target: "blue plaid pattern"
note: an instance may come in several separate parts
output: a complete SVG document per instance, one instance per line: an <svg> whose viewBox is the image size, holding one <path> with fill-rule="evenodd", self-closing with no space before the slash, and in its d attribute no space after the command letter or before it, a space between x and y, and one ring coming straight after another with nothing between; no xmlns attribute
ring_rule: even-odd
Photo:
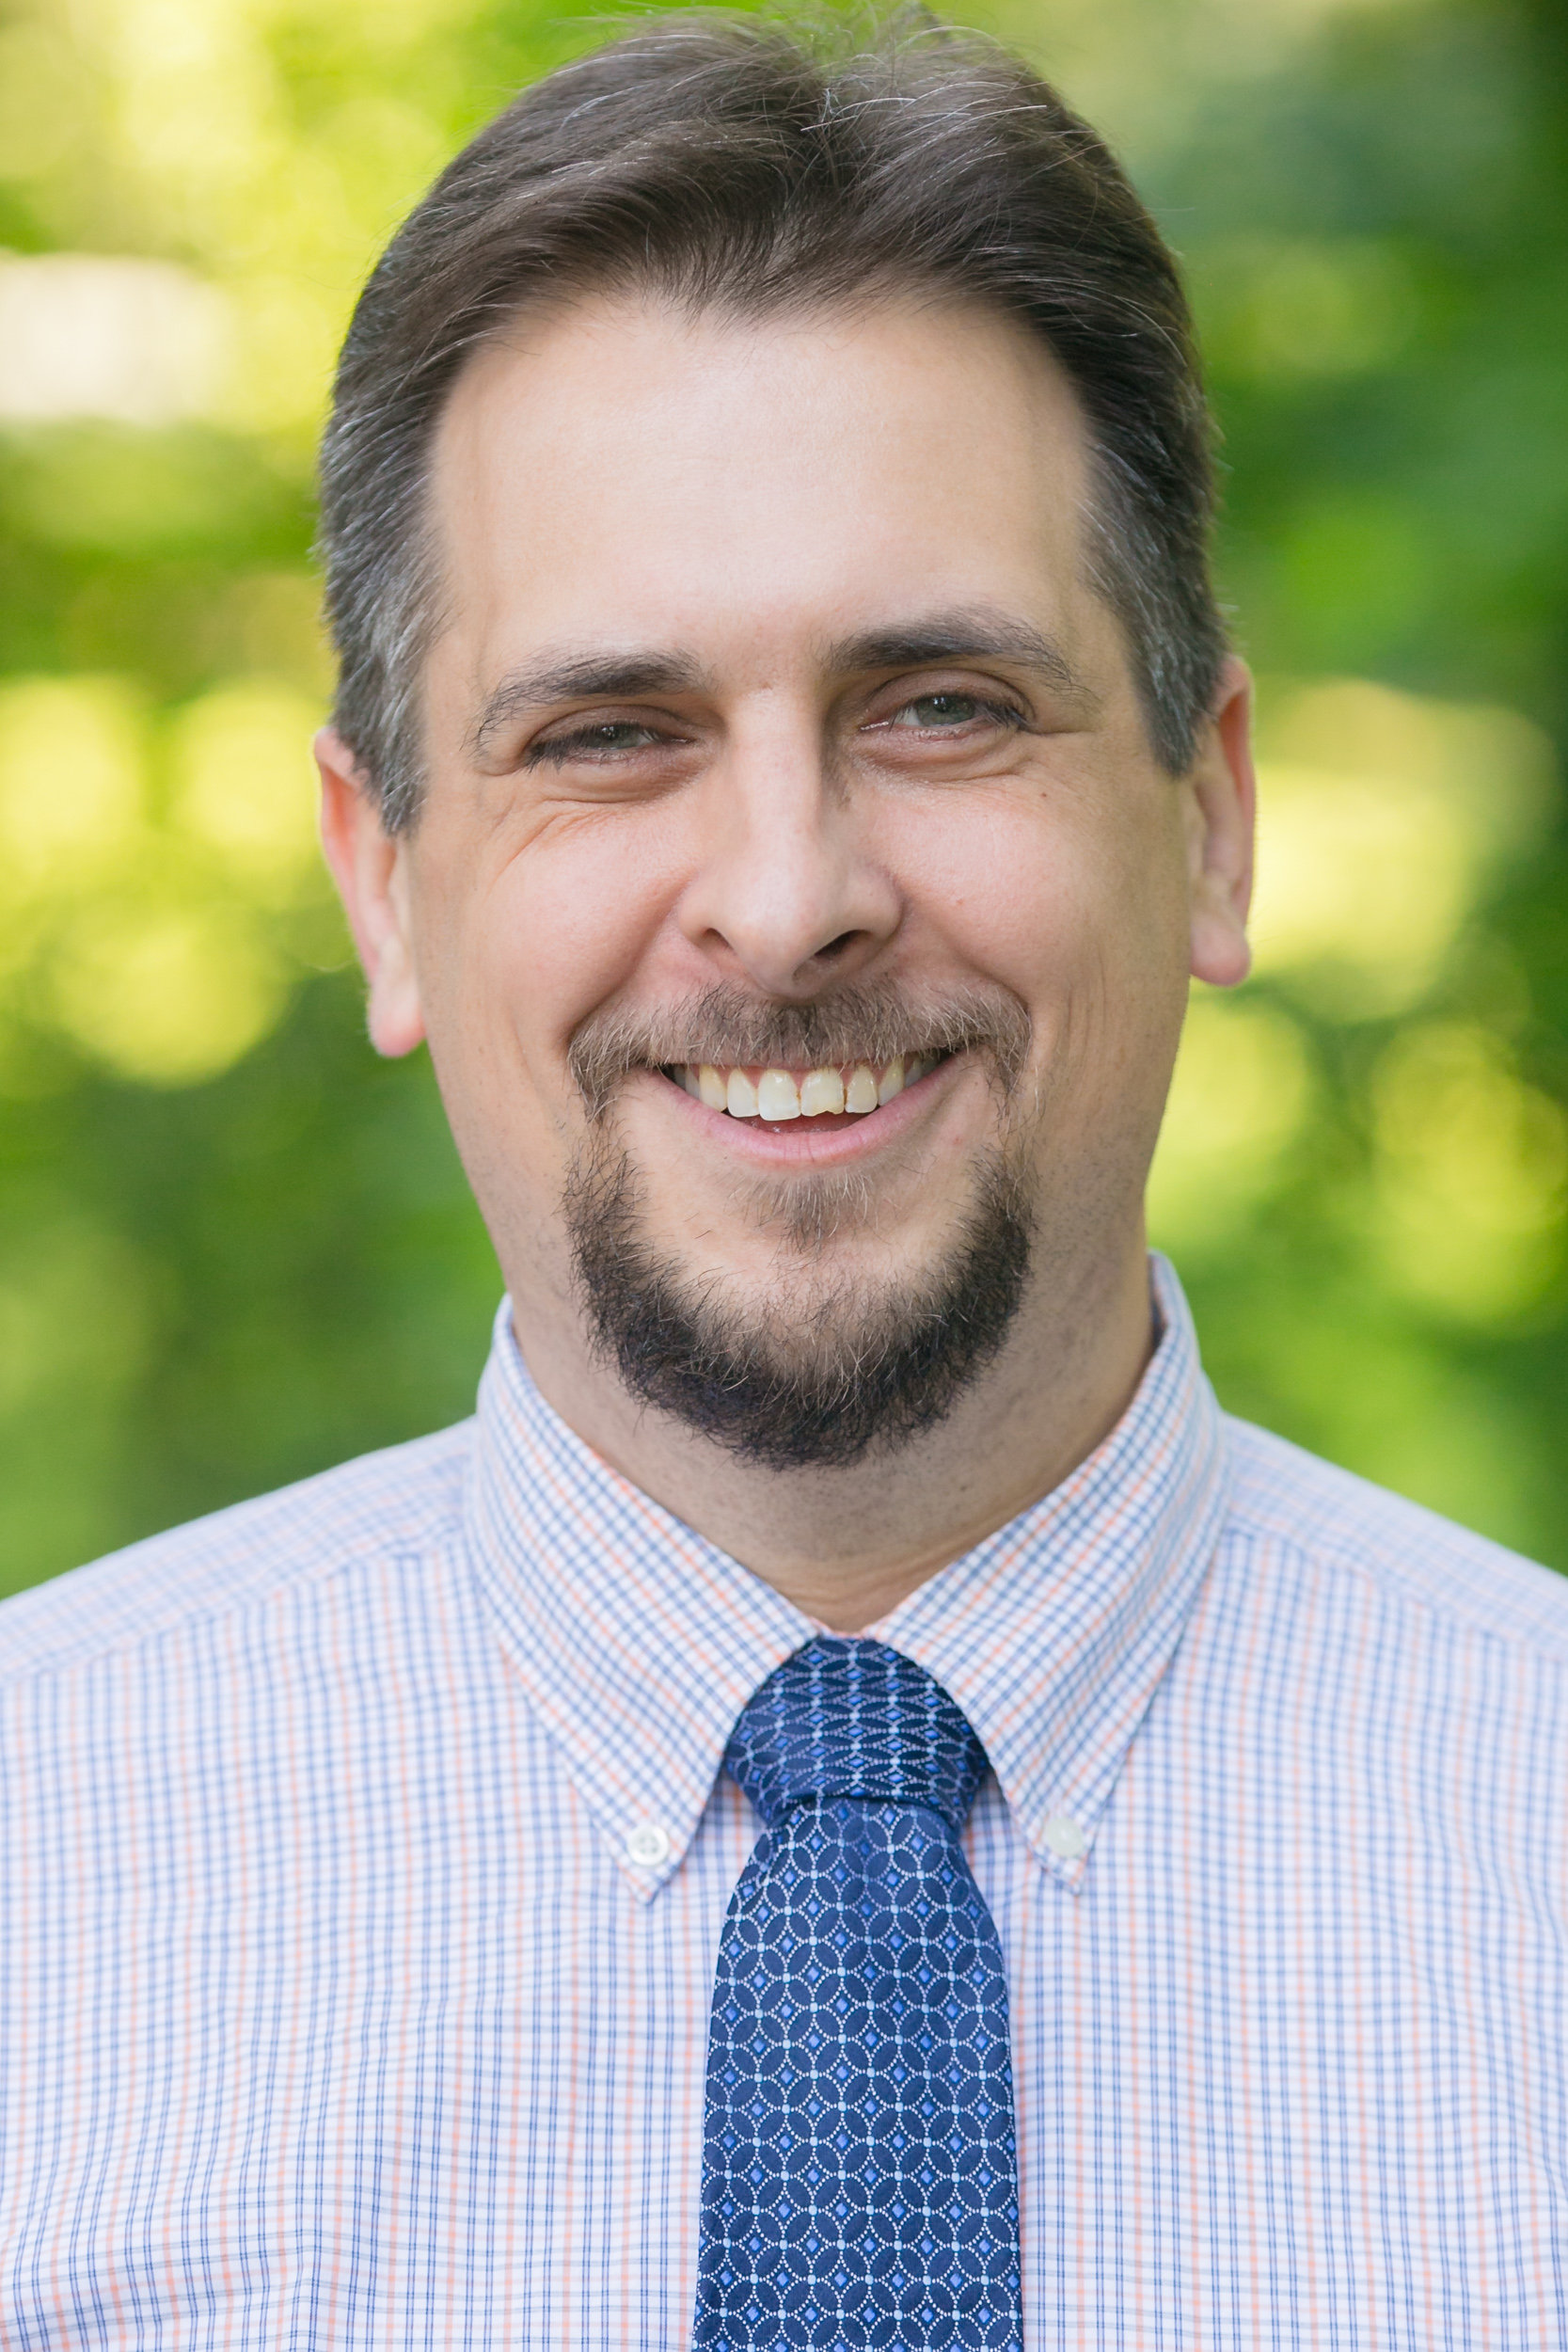
<svg viewBox="0 0 1568 2352"><path fill-rule="evenodd" d="M957 1839L987 1765L983 1746L960 1711L927 1673L875 1641L817 1638L770 1677L741 1715L724 1762L768 1825L732 1899L720 1948L710 2030L695 2344L714 2351L948 2352L949 2346L1022 2352L1015 2144L1006 1979L997 1932Z"/></svg>
<svg viewBox="0 0 1568 2352"><path fill-rule="evenodd" d="M475 1422L173 1532L0 1606L0 2349L14 2352L428 2352L502 2344L528 2352L681 2352L695 2311L708 2018L725 1915L763 1824L721 1759L749 1700L820 1628L593 1454L534 1390L502 1311ZM1001 1943L1010 2010L1026 2352L1544 2352L1568 2331L1568 1583L1217 1411L1175 1276L1154 1262L1161 1342L1117 1429L1057 1489L933 1578L870 1631L952 1695L990 1761L959 1839Z"/></svg>

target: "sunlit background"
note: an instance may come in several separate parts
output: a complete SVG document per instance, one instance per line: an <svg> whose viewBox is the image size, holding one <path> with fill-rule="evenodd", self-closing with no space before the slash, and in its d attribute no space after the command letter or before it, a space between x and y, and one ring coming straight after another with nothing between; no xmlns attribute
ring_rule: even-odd
<svg viewBox="0 0 1568 2352"><path fill-rule="evenodd" d="M535 8L475 0L40 0L0 22L0 1588L24 1584L131 1537L466 1412L499 1283L422 1063L377 1064L315 850L308 739L327 691L309 558L312 442L346 310L380 242L454 146L523 81L594 36ZM998 0L980 19L1026 47L1117 140L1191 272L1227 446L1223 586L1261 680L1264 803L1256 980L1195 1003L1155 1183L1155 1229L1187 1279L1224 1400L1331 1456L1568 1569L1568 861L1558 750L1568 738L1568 46L1562 0Z"/></svg>

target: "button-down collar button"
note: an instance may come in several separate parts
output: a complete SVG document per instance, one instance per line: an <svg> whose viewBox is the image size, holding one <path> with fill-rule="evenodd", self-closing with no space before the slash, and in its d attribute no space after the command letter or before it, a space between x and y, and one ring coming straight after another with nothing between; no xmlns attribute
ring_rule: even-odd
<svg viewBox="0 0 1568 2352"><path fill-rule="evenodd" d="M1083 1855L1086 1850L1086 1841L1084 1832L1075 1820L1065 1815L1054 1815L1045 1821L1043 1834L1046 1842L1053 1853L1063 1860L1073 1860Z"/></svg>
<svg viewBox="0 0 1568 2352"><path fill-rule="evenodd" d="M634 1826L626 1836L626 1853L630 1863L642 1867L654 1867L663 1863L671 1852L671 1839L666 1830L657 1824L644 1821Z"/></svg>

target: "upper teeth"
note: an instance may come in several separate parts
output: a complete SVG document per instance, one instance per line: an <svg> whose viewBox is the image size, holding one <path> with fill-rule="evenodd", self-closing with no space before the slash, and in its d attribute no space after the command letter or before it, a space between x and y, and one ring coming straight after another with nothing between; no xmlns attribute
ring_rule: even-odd
<svg viewBox="0 0 1568 2352"><path fill-rule="evenodd" d="M926 1058L898 1057L879 1069L868 1062L815 1068L800 1074L774 1067L754 1071L740 1067L683 1064L679 1073L686 1090L712 1109L727 1111L730 1116L781 1121L849 1112L863 1115L888 1103L925 1073L931 1064Z"/></svg>

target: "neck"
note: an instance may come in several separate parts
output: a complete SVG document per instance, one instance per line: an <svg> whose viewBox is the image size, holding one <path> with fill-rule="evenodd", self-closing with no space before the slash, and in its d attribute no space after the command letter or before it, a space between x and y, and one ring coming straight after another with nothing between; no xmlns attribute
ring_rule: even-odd
<svg viewBox="0 0 1568 2352"><path fill-rule="evenodd" d="M853 1633L878 1622L924 1581L1059 1485L1099 1445L1126 1409L1148 1359L1154 1337L1142 1231L1120 1258L1069 1285L1036 1283L1000 1356L940 1424L889 1455L833 1470L778 1471L751 1465L638 1402L593 1353L575 1317L528 1316L519 1336L532 1376L548 1403L611 1467L825 1627Z"/></svg>

